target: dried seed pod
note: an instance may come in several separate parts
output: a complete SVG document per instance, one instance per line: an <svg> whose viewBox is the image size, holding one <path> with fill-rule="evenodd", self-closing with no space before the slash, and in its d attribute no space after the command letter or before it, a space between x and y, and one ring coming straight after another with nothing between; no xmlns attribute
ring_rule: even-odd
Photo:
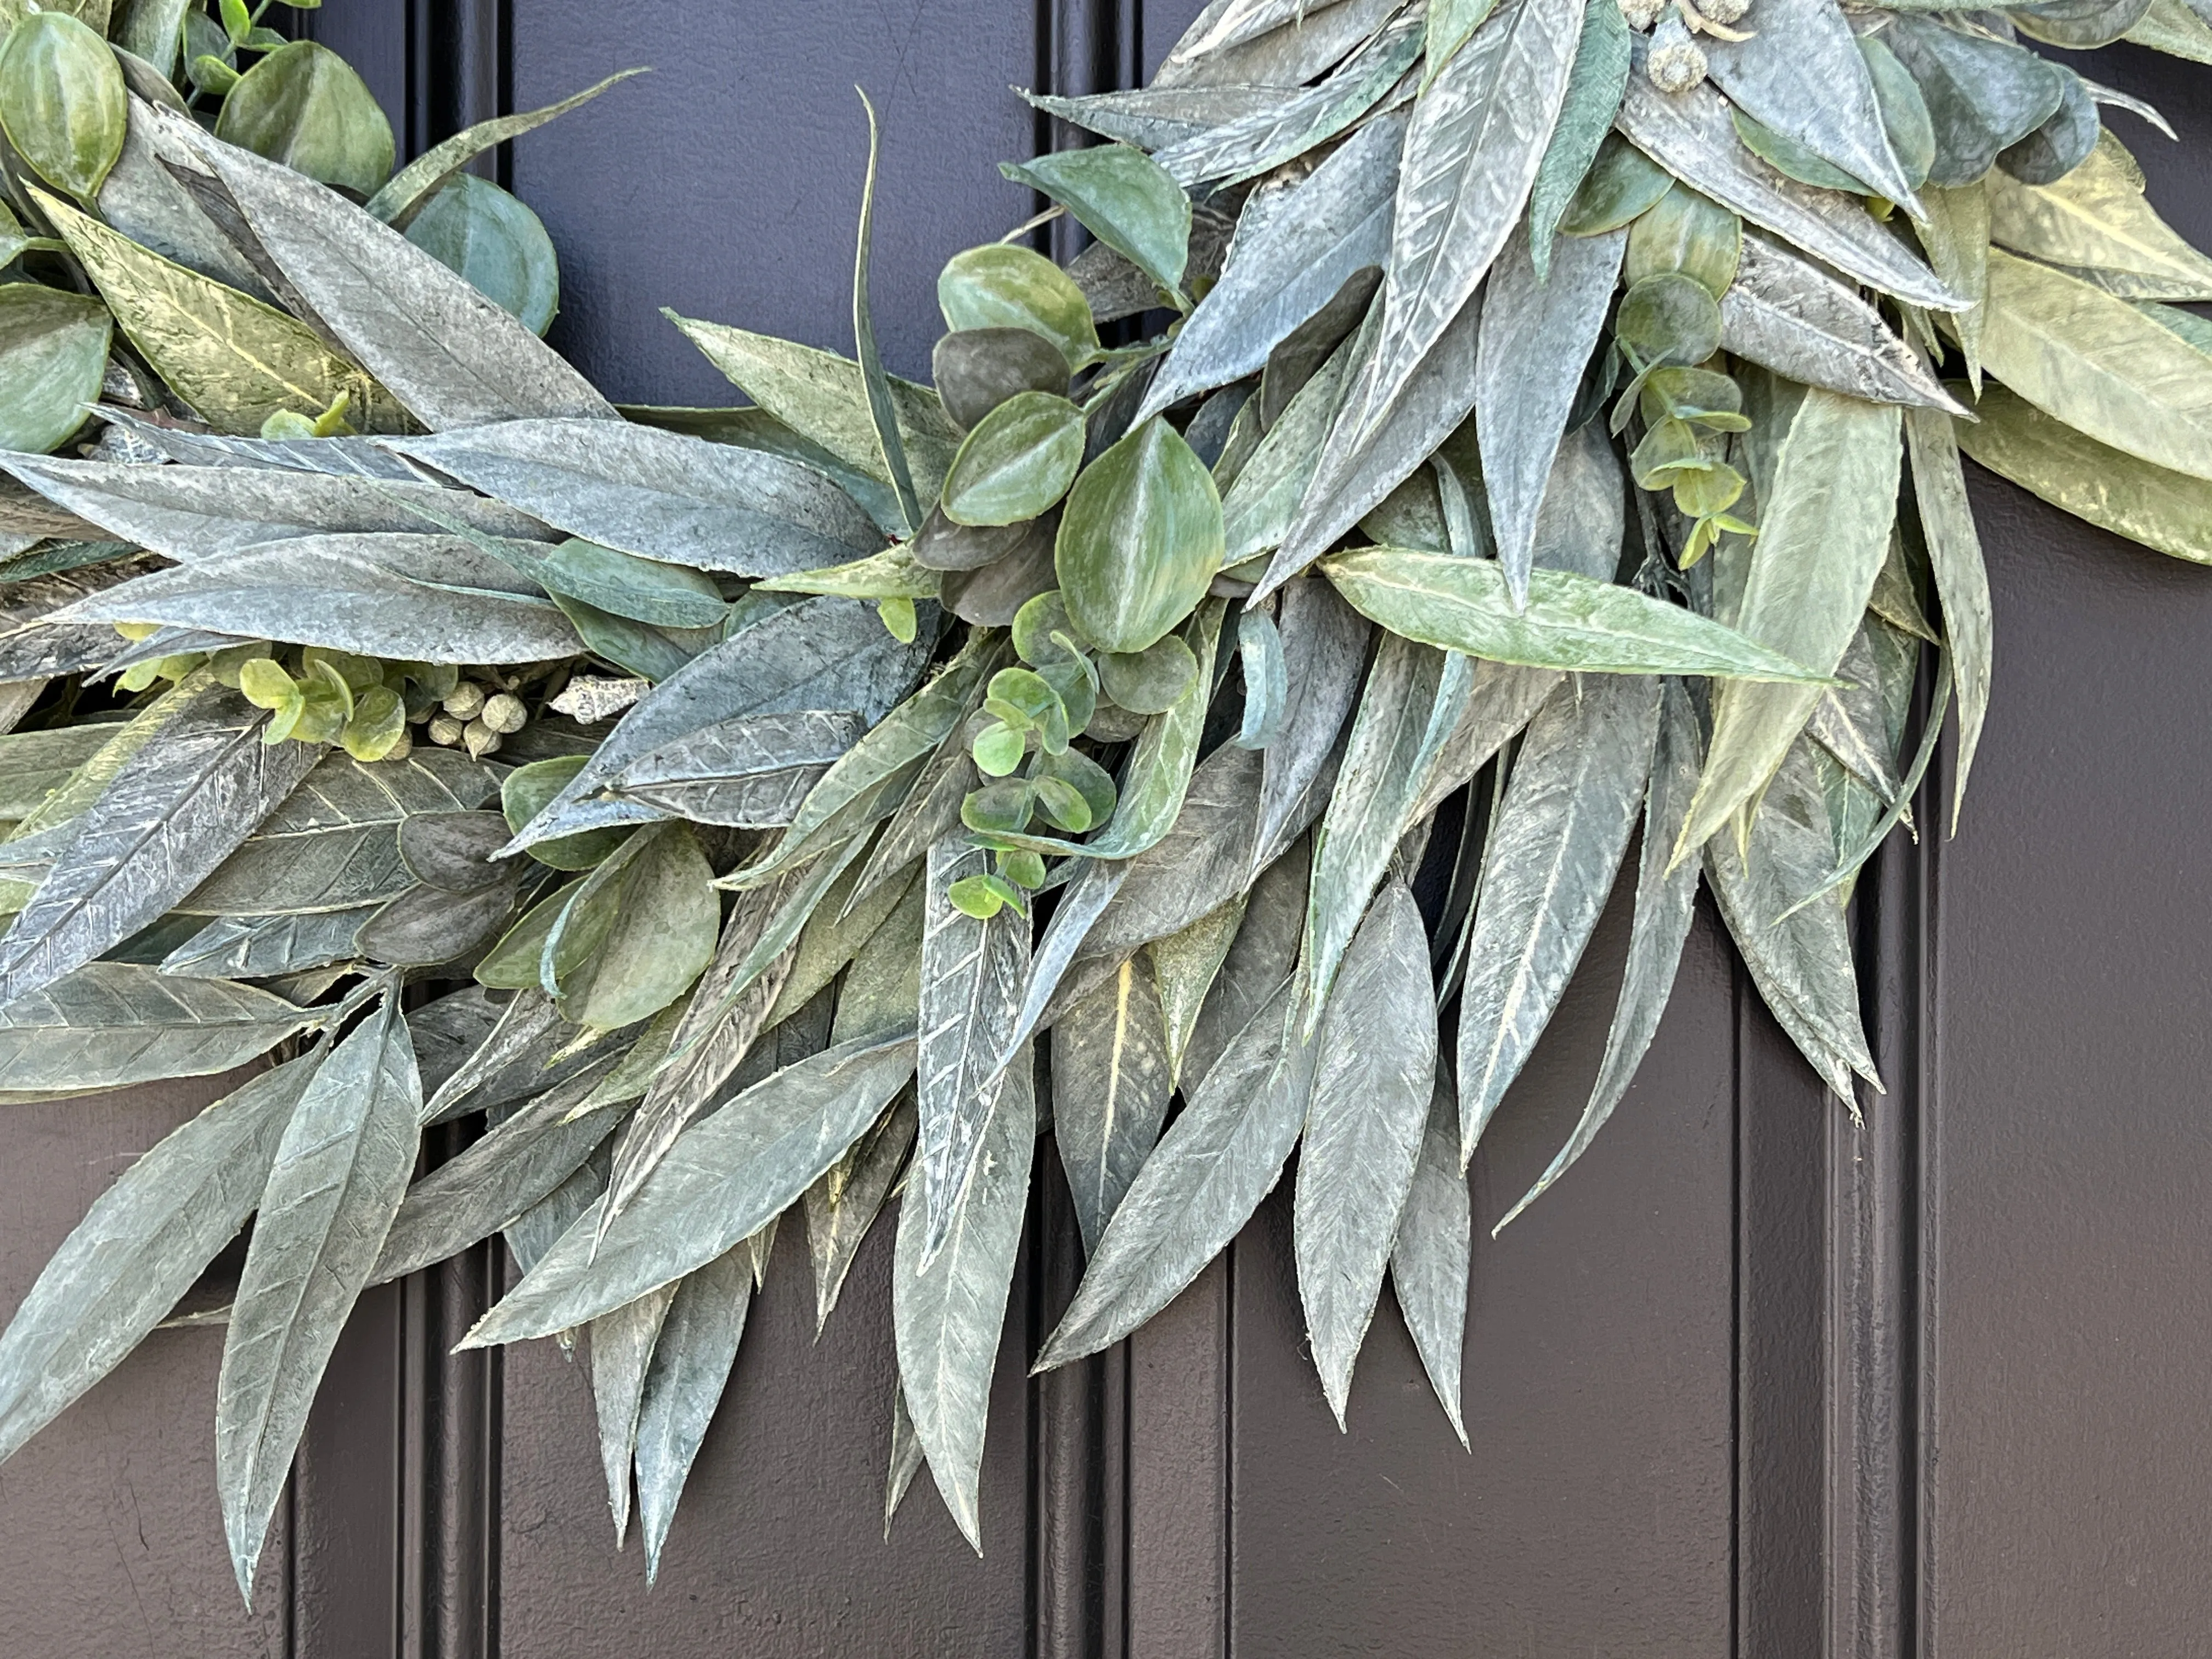
<svg viewBox="0 0 2212 1659"><path fill-rule="evenodd" d="M1646 33L1653 27L1665 7L1666 0L1620 0L1620 8L1631 29Z"/></svg>
<svg viewBox="0 0 2212 1659"><path fill-rule="evenodd" d="M1679 94L1692 89L1705 79L1708 65L1705 52L1690 36L1687 26L1678 13L1671 13L1655 25L1646 70L1651 82L1662 92Z"/></svg>
<svg viewBox="0 0 2212 1659"><path fill-rule="evenodd" d="M399 761L406 759L411 753L414 744L413 734L404 729L399 737L380 758L386 761Z"/></svg>
<svg viewBox="0 0 2212 1659"><path fill-rule="evenodd" d="M461 721L467 721L477 716L485 707L489 696L486 687L477 681L463 680L443 700L442 706L445 713Z"/></svg>
<svg viewBox="0 0 2212 1659"><path fill-rule="evenodd" d="M453 714L441 713L429 720L426 733L432 743L447 747L455 746L461 742L466 724Z"/></svg>
<svg viewBox="0 0 2212 1659"><path fill-rule="evenodd" d="M1748 9L1748 0L1705 0L1699 7L1700 13L1710 21L1724 26L1734 25L1741 20Z"/></svg>
<svg viewBox="0 0 2212 1659"><path fill-rule="evenodd" d="M495 733L507 734L520 731L527 722L528 715L526 708L520 698L510 693L501 692L490 696L484 703L478 718L482 724Z"/></svg>
<svg viewBox="0 0 2212 1659"><path fill-rule="evenodd" d="M462 732L462 745L472 759L478 759L498 750L502 740L501 733L488 725L481 719L468 721Z"/></svg>

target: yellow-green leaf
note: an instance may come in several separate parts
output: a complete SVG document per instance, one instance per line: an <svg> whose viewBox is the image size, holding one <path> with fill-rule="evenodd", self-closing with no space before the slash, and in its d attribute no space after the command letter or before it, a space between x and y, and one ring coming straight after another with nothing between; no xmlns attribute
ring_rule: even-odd
<svg viewBox="0 0 2212 1659"><path fill-rule="evenodd" d="M2160 297L2186 300L2212 299L2212 259L2189 245L2150 206L2124 151L2107 132L2084 163L2051 185L2028 185L1996 168L1987 176L1990 238L2002 247L2062 265L2122 271L2160 283Z"/></svg>
<svg viewBox="0 0 2212 1659"><path fill-rule="evenodd" d="M98 398L106 364L112 327L106 309L97 300L27 283L11 283L0 287L0 449L50 453L82 425L88 404Z"/></svg>
<svg viewBox="0 0 2212 1659"><path fill-rule="evenodd" d="M0 126L18 155L44 179L83 201L91 199L122 153L128 124L128 94L118 64L100 33L65 11L35 11L9 29L0 49Z"/></svg>
<svg viewBox="0 0 2212 1659"><path fill-rule="evenodd" d="M310 40L289 43L260 58L227 94L215 129L216 137L282 163L315 179L367 198L386 183L392 171L396 146L389 121L361 76L337 53Z"/></svg>

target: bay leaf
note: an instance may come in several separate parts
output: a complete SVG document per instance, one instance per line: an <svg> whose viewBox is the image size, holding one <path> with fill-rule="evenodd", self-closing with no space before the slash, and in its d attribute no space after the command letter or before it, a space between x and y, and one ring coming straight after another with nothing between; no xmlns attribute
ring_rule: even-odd
<svg viewBox="0 0 2212 1659"><path fill-rule="evenodd" d="M1296 522L1357 374L1361 354L1379 317L1371 307L1365 325L1340 344L1288 402L1239 467L1223 499L1225 568L1279 546ZM1253 404L1255 427L1258 411L1256 397Z"/></svg>
<svg viewBox="0 0 2212 1659"><path fill-rule="evenodd" d="M676 1289L653 1346L637 1415L635 1455L638 1516L645 1550L648 1585L654 1582L677 1505L733 1367L753 1292L743 1245L684 1278Z"/></svg>
<svg viewBox="0 0 2212 1659"><path fill-rule="evenodd" d="M1285 97L1282 88L1255 85L1206 85L1189 87L1155 86L1066 97L1022 90L1021 95L1034 107L1067 123L1117 142L1152 151L1160 150L1234 120L1275 107Z"/></svg>
<svg viewBox="0 0 2212 1659"><path fill-rule="evenodd" d="M162 425L118 405L102 403L94 408L102 419L164 458L195 468L212 467L326 474L341 477L375 478L395 483L421 483L421 475L368 436L271 441ZM470 512L500 511L496 505L477 502L465 505ZM506 532L524 539L530 534L510 517L516 528ZM456 506L441 495L441 505Z"/></svg>
<svg viewBox="0 0 2212 1659"><path fill-rule="evenodd" d="M1538 270L1525 222L1510 235L1489 279L1484 298L1475 372L1475 417L1483 482L1497 535L1497 555L1511 599L1525 604L1528 575L1534 556L1538 515L1586 366L1597 341L1621 266L1626 233L1561 240L1550 256L1548 276Z"/></svg>
<svg viewBox="0 0 2212 1659"><path fill-rule="evenodd" d="M1148 962L1132 955L1097 989L1071 1003L1054 1026L1051 1048L1054 1131L1087 1254L1092 1252L1115 1209L1158 1139L1173 1088L1164 1013Z"/></svg>
<svg viewBox="0 0 2212 1659"><path fill-rule="evenodd" d="M1463 1164L1553 1013L1609 896L1650 775L1660 715L1660 684L1649 678L1582 678L1559 687L1531 723L1518 754L1487 853L1468 956L1457 1044Z"/></svg>
<svg viewBox="0 0 2212 1659"><path fill-rule="evenodd" d="M133 96L123 150L89 207L95 209L98 221L129 241L189 270L263 302L272 300L270 290L246 254L213 222L185 185L171 171L172 166L198 171L198 157L175 132L155 115L152 100Z"/></svg>
<svg viewBox="0 0 2212 1659"><path fill-rule="evenodd" d="M1783 441L1772 489L1761 490L1761 524L1737 621L1743 634L1823 673L1832 673L1850 642L1888 550L1901 461L1898 410L1815 388L1807 392ZM1712 739L1695 802L1671 857L1682 860L1766 787L1820 697L1817 686L1727 683L1716 690Z"/></svg>
<svg viewBox="0 0 2212 1659"><path fill-rule="evenodd" d="M1745 238L1736 278L1721 299L1723 348L1799 382L1866 400L1963 412L1906 343L1893 333L1875 308L1811 265L1754 234Z"/></svg>
<svg viewBox="0 0 2212 1659"><path fill-rule="evenodd" d="M1448 1073L1438 1068L1413 1180L1401 1212L1389 1264L1395 1292L1431 1387L1463 1446L1468 1444L1461 1401L1462 1349L1468 1314L1471 1220L1468 1182L1459 1163L1458 1103Z"/></svg>
<svg viewBox="0 0 2212 1659"><path fill-rule="evenodd" d="M1332 1411L1342 1429L1353 1366L1370 1324L1416 1171L1437 1075L1437 1021L1427 938L1420 914L1404 883L1394 878L1380 889L1346 951L1316 1036L1316 1058L1293 1202L1293 1237L1299 1291L1316 1364Z"/></svg>
<svg viewBox="0 0 2212 1659"><path fill-rule="evenodd" d="M963 1535L981 1555L979 1482L991 1381L1028 1203L1029 1177L1036 1136L1033 1065L1026 1050L1007 1071L981 1121L974 1176L952 1199L943 1236L932 1244L927 1212L910 1188L900 1215L892 1276L893 1322L902 1389L915 1431L940 1492Z"/></svg>
<svg viewBox="0 0 2212 1659"><path fill-rule="evenodd" d="M242 1595L251 1602L255 1568L319 1382L403 1196L417 1152L420 1081L394 988L374 1012L332 1049L302 1092L279 1141L242 1269L225 1340L216 1401L216 1480L231 1557Z"/></svg>

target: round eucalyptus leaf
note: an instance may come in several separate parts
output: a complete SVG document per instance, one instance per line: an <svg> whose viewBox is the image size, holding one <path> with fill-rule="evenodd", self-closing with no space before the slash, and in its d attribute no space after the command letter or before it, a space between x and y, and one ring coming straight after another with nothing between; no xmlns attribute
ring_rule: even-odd
<svg viewBox="0 0 2212 1659"><path fill-rule="evenodd" d="M1730 111L1738 137L1745 147L1787 178L1819 188L1854 195L1871 194L1867 186L1798 141L1769 127L1737 108Z"/></svg>
<svg viewBox="0 0 2212 1659"><path fill-rule="evenodd" d="M970 793L963 801L962 819L966 828L981 832L1018 833L1028 828L1033 804L1031 786L1026 780L1004 776Z"/></svg>
<svg viewBox="0 0 2212 1659"><path fill-rule="evenodd" d="M1073 787L1087 803L1092 823L1103 823L1114 812L1117 799L1117 790L1112 776L1093 759L1073 749L1058 755L1040 754L1031 768L1032 780L1053 779Z"/></svg>
<svg viewBox="0 0 2212 1659"><path fill-rule="evenodd" d="M1659 202L1636 220L1629 231L1622 281L1632 287L1645 276L1676 270L1693 278L1718 300L1733 283L1741 258L1743 225L1736 215L1679 182Z"/></svg>
<svg viewBox="0 0 2212 1659"><path fill-rule="evenodd" d="M586 757L566 756L531 763L508 774L501 788L501 807L511 831L519 833L577 775L586 763ZM535 843L527 849L527 856L550 867L566 871L589 869L598 865L624 842L634 831L627 827L590 830Z"/></svg>
<svg viewBox="0 0 2212 1659"><path fill-rule="evenodd" d="M476 174L461 173L442 186L410 222L404 234L409 240L434 256L537 333L543 335L557 313L559 296L558 260L555 247L537 214L516 197Z"/></svg>
<svg viewBox="0 0 2212 1659"><path fill-rule="evenodd" d="M40 453L52 452L82 426L88 404L99 398L108 356L112 320L100 301L23 281L0 285L0 448Z"/></svg>
<svg viewBox="0 0 2212 1659"><path fill-rule="evenodd" d="M2097 144L2101 128L2100 114L2086 82L2072 70L2060 70L2066 88L2058 109L2049 119L2018 143L1998 153L1996 166L2026 184L2041 185L2053 184L2081 165Z"/></svg>
<svg viewBox="0 0 2212 1659"><path fill-rule="evenodd" d="M1024 603L1054 586L1054 541L1060 513L1056 511L1030 523L1019 544L1006 556L982 568L945 574L939 588L939 602L960 619L978 626L1008 627Z"/></svg>
<svg viewBox="0 0 2212 1659"><path fill-rule="evenodd" d="M2151 9L2152 0L2049 0L2045 3L2010 9L2006 15L2023 33L2050 45L2078 50L2105 46L2118 40L2139 22Z"/></svg>
<svg viewBox="0 0 2212 1659"><path fill-rule="evenodd" d="M1045 337L1059 349L1072 370L1090 362L1098 349L1098 341L1089 304L1075 282L1050 260L1031 250L998 243L963 251L946 264L938 281L938 297L948 327L957 331L1002 327L1022 327Z"/></svg>
<svg viewBox="0 0 2212 1659"><path fill-rule="evenodd" d="M1016 550L1030 533L1030 526L1019 522L1002 526L979 526L957 524L945 515L941 503L931 512L908 548L915 563L925 568L947 572L970 571L991 565Z"/></svg>
<svg viewBox="0 0 2212 1659"><path fill-rule="evenodd" d="M1022 392L993 410L967 434L945 476L941 504L946 517L959 524L1001 527L1033 520L1065 495L1080 465L1085 438L1084 413L1064 397L1044 392Z"/></svg>
<svg viewBox="0 0 2212 1659"><path fill-rule="evenodd" d="M465 894L421 884L388 902L356 932L354 946L365 957L396 967L427 967L453 962L496 940L512 913L515 896L512 883L495 881Z"/></svg>
<svg viewBox="0 0 2212 1659"><path fill-rule="evenodd" d="M1678 271L1662 271L1638 281L1621 298L1615 325L1616 338L1644 364L1696 365L1707 360L1719 347L1722 323L1718 305L1711 291L1698 281Z"/></svg>
<svg viewBox="0 0 2212 1659"><path fill-rule="evenodd" d="M382 110L360 76L336 53L313 41L298 41L269 53L246 72L226 95L215 130L217 137L365 199L390 177L395 150L392 131Z"/></svg>
<svg viewBox="0 0 2212 1659"><path fill-rule="evenodd" d="M122 153L128 125L128 94L120 69L102 36L73 16L58 10L31 13L15 26L0 48L0 128L20 156L45 180L82 202L89 202Z"/></svg>
<svg viewBox="0 0 2212 1659"><path fill-rule="evenodd" d="M1090 641L1109 652L1140 653L1180 623L1203 598L1221 562L1225 545L1220 501L1210 472L1178 433L1162 418L1153 417L1133 429L1082 471L1068 496L1054 551L1058 585L1071 617Z"/></svg>
<svg viewBox="0 0 2212 1659"><path fill-rule="evenodd" d="M449 893L469 893L517 876L520 869L513 860L497 861L492 858L510 836L502 813L489 810L414 813L401 821L398 832L398 847L402 863L418 882Z"/></svg>
<svg viewBox="0 0 2212 1659"><path fill-rule="evenodd" d="M1935 137L1929 111L1917 85L1887 44L1876 35L1861 36L1857 46L1869 68L1887 138L1909 182L1917 189L1926 182L1935 158Z"/></svg>
<svg viewBox="0 0 2212 1659"><path fill-rule="evenodd" d="M947 416L964 432L1006 400L1027 390L1066 396L1069 382L1069 363L1056 343L1029 327L1000 327L959 329L939 338L933 355L933 379Z"/></svg>
<svg viewBox="0 0 2212 1659"><path fill-rule="evenodd" d="M1197 672L1196 656L1179 636L1169 634L1140 653L1102 654L1097 664L1102 690L1117 705L1138 714L1164 714L1182 696Z"/></svg>
<svg viewBox="0 0 2212 1659"><path fill-rule="evenodd" d="M1674 185L1673 176L1617 133L1608 133L1595 160L1560 220L1559 234L1580 236L1600 234L1626 225L1653 206Z"/></svg>
<svg viewBox="0 0 2212 1659"><path fill-rule="evenodd" d="M569 538L551 549L536 574L545 588L629 619L665 628L704 628L720 623L728 610L711 577L690 568L638 556L580 538Z"/></svg>
<svg viewBox="0 0 2212 1659"><path fill-rule="evenodd" d="M1013 618L1012 641L1020 659L1036 667L1065 658L1068 647L1054 641L1054 635L1063 635L1079 650L1086 643L1068 611L1064 599L1056 589L1039 594L1024 605Z"/></svg>

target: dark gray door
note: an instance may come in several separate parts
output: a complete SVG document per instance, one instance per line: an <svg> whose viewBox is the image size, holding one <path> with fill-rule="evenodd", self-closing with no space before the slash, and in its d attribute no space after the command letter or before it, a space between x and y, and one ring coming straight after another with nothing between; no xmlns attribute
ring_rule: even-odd
<svg viewBox="0 0 2212 1659"><path fill-rule="evenodd" d="M1597 1064L1626 926L1611 915L1543 1049L1506 1104L1474 1171L1478 1237L1464 1398L1472 1453L1453 1440L1386 1297L1340 1436L1305 1361L1279 1202L1170 1310L1124 1349L1035 1382L1024 1363L1079 1267L1060 1194L1039 1194L994 1401L978 1561L922 1483L881 1540L890 1388L887 1232L872 1240L818 1341L799 1249L781 1251L652 1592L635 1551L614 1553L581 1372L549 1343L455 1362L442 1356L507 1269L486 1251L367 1299L325 1386L252 1616L240 1614L223 1556L210 1466L216 1332L165 1333L0 1472L0 1620L10 1653L565 1659L583 1654L1272 1659L1356 1654L1935 1659L2210 1652L2212 1248L2200 1200L2212 1178L2201 1035L2212 950L2203 826L2212 816L2212 577L2118 544L1984 478L1978 493L1996 596L2000 684L1961 839L1892 846L1861 890L1862 956L1888 1092L1856 1131L1776 1033L1707 917L1650 1062L1603 1139L1559 1188L1492 1244L1486 1230L1556 1146ZM946 255L1016 224L1032 205L990 165L1048 140L1006 84L1084 91L1140 80L1195 9L1189 0L786 6L755 0L329 0L313 26L363 66L413 149L481 115L545 102L635 61L655 72L518 146L500 165L544 217L564 257L559 343L619 399L719 404L731 393L657 314L660 306L848 349L845 282L865 141L855 81L883 112L886 147L874 285L887 356L918 374L936 328L932 279ZM0 1300L11 1304L94 1192L198 1097L173 1090L0 1115ZM2188 143L2138 142L2156 201L2186 234L2212 242L2212 102L2186 65L2106 52L2098 70L2160 104Z"/></svg>

